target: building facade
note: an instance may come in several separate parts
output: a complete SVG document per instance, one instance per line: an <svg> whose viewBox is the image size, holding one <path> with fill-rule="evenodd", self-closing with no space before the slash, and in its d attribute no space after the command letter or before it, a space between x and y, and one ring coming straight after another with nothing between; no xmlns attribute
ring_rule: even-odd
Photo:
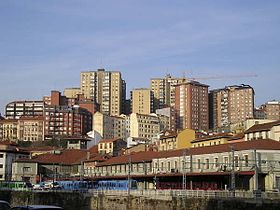
<svg viewBox="0 0 280 210"><path fill-rule="evenodd" d="M19 140L28 141L43 141L44 139L44 120L43 116L40 116L36 117L21 117L18 121L18 138Z"/></svg>
<svg viewBox="0 0 280 210"><path fill-rule="evenodd" d="M153 94L151 90L149 89L139 88L141 89L135 89L131 91L131 111L132 113L145 114L150 114L154 112L153 105Z"/></svg>
<svg viewBox="0 0 280 210"><path fill-rule="evenodd" d="M19 139L18 134L18 120L16 119L3 119L5 120L0 120L0 140L10 140L15 141Z"/></svg>
<svg viewBox="0 0 280 210"><path fill-rule="evenodd" d="M254 117L254 90L251 86L247 85L236 85L232 86L228 86L222 89L211 90L209 96L210 112L210 128L214 130L223 127L227 127L231 124L237 123Z"/></svg>
<svg viewBox="0 0 280 210"><path fill-rule="evenodd" d="M84 94L85 98L93 100L100 105L100 111L105 114L116 116L121 114L123 110L122 104L124 104L125 94L125 83L122 79L120 71L106 71L103 69L99 69L96 71L91 71L81 72L80 76L81 78L81 83L80 85L81 93Z"/></svg>
<svg viewBox="0 0 280 210"><path fill-rule="evenodd" d="M177 128L182 129L189 128L195 130L207 131L209 127L208 112L208 85L202 84L195 81L192 81L176 86L175 104L177 123Z"/></svg>
<svg viewBox="0 0 280 210"><path fill-rule="evenodd" d="M132 113L130 116L130 137L141 138L146 138L150 140L159 138L160 128L160 121L157 115L153 114L149 115L138 114L136 113Z"/></svg>
<svg viewBox="0 0 280 210"><path fill-rule="evenodd" d="M29 153L20 149L15 144L7 142L0 142L0 180L3 181L3 180L7 181L11 181L12 179L12 164L16 159L21 158L27 158L29 157Z"/></svg>
<svg viewBox="0 0 280 210"><path fill-rule="evenodd" d="M50 138L62 136L79 136L86 135L86 133L92 130L92 114L85 109L81 108L77 106L72 107L64 106L45 106L44 119L45 123L44 127L44 131L45 137Z"/></svg>
<svg viewBox="0 0 280 210"><path fill-rule="evenodd" d="M174 78L169 74L164 78L152 78L150 82L150 88L154 95L154 109L160 109L168 106L169 107L175 106L175 86L179 84L183 83L187 80L184 78Z"/></svg>
<svg viewBox="0 0 280 210"><path fill-rule="evenodd" d="M15 101L7 104L5 110L7 119L18 119L22 116L42 116L43 114L44 105L43 101Z"/></svg>
<svg viewBox="0 0 280 210"><path fill-rule="evenodd" d="M64 96L66 96L68 98L77 98L78 95L81 94L81 89L79 88L65 88L64 91Z"/></svg>
<svg viewBox="0 0 280 210"><path fill-rule="evenodd" d="M119 138L124 139L126 138L126 124L125 117L114 116L110 116L105 114L103 114L100 112L96 112L93 116L93 127L92 127L94 131L100 134L102 138L107 139Z"/></svg>

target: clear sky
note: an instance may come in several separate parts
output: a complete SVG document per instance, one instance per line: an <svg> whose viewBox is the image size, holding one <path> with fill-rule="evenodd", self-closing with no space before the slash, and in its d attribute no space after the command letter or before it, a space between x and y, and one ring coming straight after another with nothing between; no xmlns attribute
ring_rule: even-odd
<svg viewBox="0 0 280 210"><path fill-rule="evenodd" d="M58 90L62 91L67 87L78 87L80 80L80 71L104 68L108 70L119 70L126 81L128 91L133 88L149 87L151 77L164 77L166 73L179 77L185 75L189 77L206 77L221 76L226 79L214 80L202 80L201 82L210 85L210 89L221 88L225 86L245 83L254 87L256 95L256 106L273 99L279 100L280 76L280 0L270 0L210 0L98 0L0 0L0 111L3 115L4 106L9 102L16 100L41 100L43 95L49 95L51 90ZM231 76L258 74L258 77L231 77Z"/></svg>

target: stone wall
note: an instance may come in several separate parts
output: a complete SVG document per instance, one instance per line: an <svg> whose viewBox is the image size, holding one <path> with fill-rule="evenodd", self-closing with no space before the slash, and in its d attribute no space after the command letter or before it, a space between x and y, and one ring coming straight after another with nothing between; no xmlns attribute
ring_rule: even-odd
<svg viewBox="0 0 280 210"><path fill-rule="evenodd" d="M67 210L165 210L163 209L172 210L280 210L280 200L244 199L219 199L197 198L173 197L169 196L157 199L141 196L131 196L95 195L91 196L75 192L72 193L68 192L31 192L9 191L0 191L0 200L5 200L11 203L12 206L34 204L45 204L62 206Z"/></svg>

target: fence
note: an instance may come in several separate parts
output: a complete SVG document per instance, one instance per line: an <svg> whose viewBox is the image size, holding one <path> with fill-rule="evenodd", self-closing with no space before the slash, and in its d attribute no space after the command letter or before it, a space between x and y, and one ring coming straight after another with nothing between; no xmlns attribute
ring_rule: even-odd
<svg viewBox="0 0 280 210"><path fill-rule="evenodd" d="M172 199L172 197L182 197L209 198L257 198L255 197L266 199L280 199L280 193L278 192L261 192L257 193L250 191L215 191L211 190L207 191L203 190L130 190L130 192L123 190L118 190L120 191L114 190L93 190L86 192L91 195L96 195L100 194L116 196L126 196L131 195L136 196L140 196L158 199Z"/></svg>

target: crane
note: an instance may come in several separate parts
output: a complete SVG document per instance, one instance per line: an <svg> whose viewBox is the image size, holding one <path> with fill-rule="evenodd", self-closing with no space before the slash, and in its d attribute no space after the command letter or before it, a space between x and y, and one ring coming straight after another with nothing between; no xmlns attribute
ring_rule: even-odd
<svg viewBox="0 0 280 210"><path fill-rule="evenodd" d="M205 80L220 79L225 79L240 78L256 77L259 75L255 74L241 74L237 75L220 75L216 76L204 77L188 78L185 79L192 80Z"/></svg>

